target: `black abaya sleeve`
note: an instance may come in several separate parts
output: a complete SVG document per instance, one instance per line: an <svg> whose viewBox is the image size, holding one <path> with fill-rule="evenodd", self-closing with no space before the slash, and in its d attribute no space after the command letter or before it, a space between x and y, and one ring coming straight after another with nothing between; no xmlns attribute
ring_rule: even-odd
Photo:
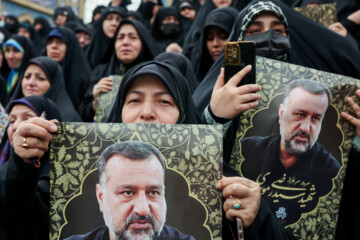
<svg viewBox="0 0 360 240"><path fill-rule="evenodd" d="M50 185L49 176L49 166L48 161L42 163L41 169L37 169L31 164L25 163L21 158L16 155L12 149L8 160L0 169L0 239L49 239L49 189ZM7 237L3 238L4 234Z"/></svg>

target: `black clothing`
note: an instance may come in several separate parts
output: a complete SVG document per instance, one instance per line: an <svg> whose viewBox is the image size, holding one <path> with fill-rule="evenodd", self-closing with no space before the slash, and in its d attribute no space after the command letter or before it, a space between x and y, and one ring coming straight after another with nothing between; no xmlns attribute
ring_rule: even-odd
<svg viewBox="0 0 360 240"><path fill-rule="evenodd" d="M147 1L145 2L142 0L137 10L139 12L142 14L144 22L143 22L145 27L150 30L151 28L151 24L150 22L153 16L153 8L157 5L163 6L163 4L161 0L157 0L157 4L156 4L152 1Z"/></svg>
<svg viewBox="0 0 360 240"><path fill-rule="evenodd" d="M199 83L196 78L192 65L188 58L181 54L170 52L165 52L160 54L154 58L154 61L161 61L169 64L173 66L179 70L181 72L188 82L189 88L190 86L191 93L193 93Z"/></svg>
<svg viewBox="0 0 360 240"><path fill-rule="evenodd" d="M4 78L0 75L0 101L1 105L6 106L6 105L8 101L8 97L6 89L6 82Z"/></svg>
<svg viewBox="0 0 360 240"><path fill-rule="evenodd" d="M244 231L244 239L263 240L271 240L275 239L278 240L293 239L297 239L288 230L280 225L273 214L270 210L264 198L261 198L260 206L256 217L254 221L250 227ZM229 221L223 211L223 217L222 238L225 240L237 239L237 234L236 221ZM235 177L239 176L237 172L226 163L223 164L223 170L224 176L229 177Z"/></svg>
<svg viewBox="0 0 360 240"><path fill-rule="evenodd" d="M50 221L49 217L50 201L49 155L50 151L46 152L40 160L41 164L40 168L36 168L31 164L25 163L22 159L18 157L11 146L9 150L8 158L4 165L0 167L0 239L9 240L20 240L24 239L37 240L44 240L49 239L49 227ZM17 104L25 104L34 110L38 116L45 110L47 119L57 119L61 122L61 116L54 103L44 97L38 96L23 97L26 103L12 103L8 112L11 111L11 107ZM1 147L7 140L7 135L5 135L2 142ZM2 147L0 151L3 151Z"/></svg>
<svg viewBox="0 0 360 240"><path fill-rule="evenodd" d="M103 23L109 13L119 13L124 20L127 16L126 10L121 7L108 7L101 13L101 18L97 21L93 36L86 50L85 55L88 62L91 68L94 69L98 64L105 63L104 58L108 50L108 48L112 48L111 43L111 39L106 36L103 30ZM113 36L116 37L116 34Z"/></svg>
<svg viewBox="0 0 360 240"><path fill-rule="evenodd" d="M180 17L178 10L173 7L163 7L158 10L158 11L154 21L152 27L151 33L158 47L161 52L164 52L167 46L171 43L176 43L180 45L178 46L182 46L185 37L186 31L185 33L182 29L182 25ZM172 16L176 17L177 20L178 18L179 23L176 30L167 36L165 30L161 29L163 25L163 20L168 16Z"/></svg>
<svg viewBox="0 0 360 240"><path fill-rule="evenodd" d="M351 239L355 240L360 238L360 217L360 192L354 189L360 184L359 176L360 168L360 153L353 148L350 151L349 157L347 165L346 172L340 205L340 207L336 230L335 239L341 240L344 239Z"/></svg>
<svg viewBox="0 0 360 240"><path fill-rule="evenodd" d="M33 26L27 23L20 23L19 26L18 31L21 28L25 28L30 34L30 38L32 42L36 49L36 51L41 52L44 46L44 42L45 43L38 33L34 28Z"/></svg>
<svg viewBox="0 0 360 240"><path fill-rule="evenodd" d="M70 237L66 238L66 240L109 240L109 231L107 227L106 226L102 226L95 229L90 232L83 235L74 235ZM181 232L175 228L165 225L164 226L160 234L156 239L159 240L196 240L191 236L189 236Z"/></svg>
<svg viewBox="0 0 360 240"><path fill-rule="evenodd" d="M225 8L221 8L215 9L209 13L207 17L204 25L201 32L200 40L199 45L194 47L190 59L195 71L198 80L200 83L209 70L214 61L212 59L209 53L207 46L207 37L206 33L210 26L214 26L219 28L225 32L229 36L231 32L233 24L239 12L239 11L232 7L227 7Z"/></svg>
<svg viewBox="0 0 360 240"><path fill-rule="evenodd" d="M42 56L31 59L26 66L25 69L31 64L34 64L40 67L45 73L47 78L50 83L50 87L47 92L43 96L48 98L55 102L58 108L61 113L62 119L69 122L78 122L82 121L79 115L75 109L71 100L65 88L65 83L62 70L59 64L54 60L48 57ZM24 77L25 70L19 78L19 82L10 101L24 97L23 96L21 84Z"/></svg>
<svg viewBox="0 0 360 240"><path fill-rule="evenodd" d="M12 15L8 15L5 17L5 27L10 34L15 34L17 33L18 25L19 27L19 22L16 16ZM7 21L6 20L8 19L12 21L14 22L12 23L11 23Z"/></svg>
<svg viewBox="0 0 360 240"><path fill-rule="evenodd" d="M66 89L76 109L80 104L86 91L90 78L90 68L86 60L82 49L79 43L75 33L66 27L58 27L57 29L63 34L65 38L66 48L66 52L63 60L59 63L62 68L64 76Z"/></svg>
<svg viewBox="0 0 360 240"><path fill-rule="evenodd" d="M302 213L311 211L316 207L319 198L326 195L332 190L333 186L332 179L336 177L340 168L338 161L317 142L305 153L299 157L296 163L286 169L280 161L280 144L281 138L280 134L264 137L253 136L245 138L241 140L242 156L246 159L241 165L241 170L244 176L254 181L258 180L262 182L261 186L263 190L262 195L266 200L271 209L275 212L282 206L286 209L287 216L278 215L278 220L282 222L285 226L297 222ZM274 196L274 192L279 194L292 196L306 194L302 198L306 201L302 204L299 203L300 197L296 197L289 199L284 199L278 196ZM280 187L292 188L293 193L288 190L282 191ZM303 184L294 183L295 181L305 183ZM284 182L279 180L284 178ZM311 198L311 201L306 198ZM289 179L293 180L288 182Z"/></svg>
<svg viewBox="0 0 360 240"><path fill-rule="evenodd" d="M176 102L179 110L179 117L177 123L184 124L194 124L201 123L192 100L190 90L186 79L177 69L165 63L156 61L151 61L149 62L142 63L134 67L125 74L119 88L116 101L110 114L108 122L122 122L122 110L128 89L129 89L135 79L143 75L155 75L159 77L164 85L169 91Z"/></svg>
<svg viewBox="0 0 360 240"><path fill-rule="evenodd" d="M66 19L66 23L69 22L73 21L73 22L77 21L77 18L71 7L66 6L64 7L58 7L55 9L53 17L54 20L54 22L59 14L63 15L67 17Z"/></svg>
<svg viewBox="0 0 360 240"><path fill-rule="evenodd" d="M51 29L51 26L48 20L43 17L36 17L34 22L34 26L38 23L42 25L42 28L39 30L38 31L39 35L44 39L46 38L49 33Z"/></svg>
<svg viewBox="0 0 360 240"><path fill-rule="evenodd" d="M149 32L146 28L141 22L134 20L123 20L119 25L112 40L110 44L109 49L105 58L108 59L108 63L99 65L92 71L91 76L91 80L87 90L86 95L81 104L79 110L80 114L82 118L85 122L92 122L95 113L92 108L93 95L92 94L93 88L96 83L98 83L101 78L110 76L111 75L124 75L129 69L137 64L142 62L151 60L158 54L158 50L154 41ZM116 36L117 36L120 29L124 24L130 24L135 27L140 38L142 43L142 48L139 54L135 60L129 64L125 64L120 61L117 57L115 47Z"/></svg>

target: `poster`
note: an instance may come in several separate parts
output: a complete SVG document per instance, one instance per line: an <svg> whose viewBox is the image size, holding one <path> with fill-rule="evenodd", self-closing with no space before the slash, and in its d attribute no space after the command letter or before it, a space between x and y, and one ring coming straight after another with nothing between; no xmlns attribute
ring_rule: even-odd
<svg viewBox="0 0 360 240"><path fill-rule="evenodd" d="M109 116L117 97L118 91L122 78L122 76L118 75L110 75L112 76L108 76L112 79L113 87L112 85L112 90L99 96L99 100L97 102L97 108L95 114L94 120L97 122L107 122L107 120Z"/></svg>
<svg viewBox="0 0 360 240"><path fill-rule="evenodd" d="M182 232L192 236L196 239L221 239L222 231L222 200L221 193L215 187L216 182L221 179L222 171L222 126L190 125L133 124L77 123L60 123L60 129L51 143L51 160L50 175L51 181L50 240L63 239L74 234L84 234L99 226L104 225L103 219L96 200L95 185L98 180L97 167L97 161L101 152L108 146L116 142L131 141L139 141L151 143L159 149L166 162L165 184L167 207L166 224L176 228Z"/></svg>
<svg viewBox="0 0 360 240"><path fill-rule="evenodd" d="M294 235L300 239L332 239L335 235L336 225L349 151L356 133L354 127L339 115L341 111L353 112L344 99L350 96L355 96L355 92L359 85L359 80L316 70L265 58L257 57L257 83L261 85L260 99L258 107L246 111L241 117L231 158L230 163L241 175L258 182L261 186L262 196L267 202L280 223L293 231ZM338 168L329 173L331 167L325 163L319 164L320 157L309 157L294 169L288 168L280 161L281 150L280 139L279 105L283 102L284 94L284 87L290 82L297 79L308 79L320 82L326 85L332 93L332 100L323 119L319 136L312 149L319 144L324 147L315 151L333 155L333 164L338 164ZM301 98L297 97L289 101L295 102ZM301 116L309 113L301 113Z"/></svg>

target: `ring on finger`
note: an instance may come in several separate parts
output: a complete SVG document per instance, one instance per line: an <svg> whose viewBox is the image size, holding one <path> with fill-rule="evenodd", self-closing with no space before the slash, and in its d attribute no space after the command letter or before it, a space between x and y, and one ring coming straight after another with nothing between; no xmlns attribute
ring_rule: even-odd
<svg viewBox="0 0 360 240"><path fill-rule="evenodd" d="M23 141L22 147L27 148L28 146L26 136L25 138L24 136Z"/></svg>
<svg viewBox="0 0 360 240"><path fill-rule="evenodd" d="M234 199L233 204L233 208L236 209L240 209L241 205L241 200L239 199Z"/></svg>

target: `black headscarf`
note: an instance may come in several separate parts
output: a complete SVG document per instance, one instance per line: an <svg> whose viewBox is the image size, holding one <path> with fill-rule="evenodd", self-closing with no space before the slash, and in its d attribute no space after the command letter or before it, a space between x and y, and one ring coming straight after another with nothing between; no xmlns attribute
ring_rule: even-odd
<svg viewBox="0 0 360 240"><path fill-rule="evenodd" d="M63 34L65 38L66 48L66 52L64 58L60 63L63 71L65 82L66 91L67 91L75 107L79 106L88 85L90 77L90 68L86 60L82 49L74 32L66 27L58 27L57 29Z"/></svg>
<svg viewBox="0 0 360 240"><path fill-rule="evenodd" d="M189 31L186 36L183 46L183 54L189 58L189 60L192 55L197 54L199 53L197 52L196 52L195 48L200 45L200 39L202 30L206 20L206 18L212 10L216 9L216 7L212 0L206 0L204 4L202 5L197 13L196 17ZM233 7L239 11L243 9L250 0L232 0L232 2L230 6Z"/></svg>
<svg viewBox="0 0 360 240"><path fill-rule="evenodd" d="M121 15L124 20L127 16L126 12L123 8L119 7L107 7L102 13L101 18L97 21L95 31L90 43L87 48L85 54L86 58L88 61L92 69L96 67L99 64L104 63L104 57L111 43L111 39L106 36L103 30L103 23L109 13L117 13Z"/></svg>
<svg viewBox="0 0 360 240"><path fill-rule="evenodd" d="M18 25L19 27L19 22L16 16L12 15L7 15L5 18L5 27L10 33L11 34L15 34L17 33ZM9 19L15 23L12 23L6 22L6 19Z"/></svg>
<svg viewBox="0 0 360 240"><path fill-rule="evenodd" d="M213 63L213 61L210 55L207 47L206 32L209 27L212 26L218 27L229 35L230 35L232 28L234 22L239 12L239 11L232 7L227 7L223 8L219 8L212 11L210 13L207 17L201 34L200 41L200 45L196 47L195 51L199 54L192 55L190 60L193 65L196 76L199 82L204 78Z"/></svg>
<svg viewBox="0 0 360 240"><path fill-rule="evenodd" d="M36 48L36 51L41 52L41 51L44 46L43 44L44 44L43 40L38 33L34 28L33 26L28 23L20 23L18 29L19 30L21 28L25 28L30 34L30 38Z"/></svg>
<svg viewBox="0 0 360 240"><path fill-rule="evenodd" d="M159 61L164 62L171 65L177 69L181 72L188 82L189 88L190 86L191 93L193 93L199 83L196 78L192 65L188 58L181 54L170 52L165 52L160 54L154 58L154 61Z"/></svg>
<svg viewBox="0 0 360 240"><path fill-rule="evenodd" d="M33 25L35 26L35 25L39 23L40 25L41 23L42 27L40 30L38 30L39 35L43 38L47 38L46 37L49 33L51 29L51 26L48 20L43 17L36 17Z"/></svg>
<svg viewBox="0 0 360 240"><path fill-rule="evenodd" d="M152 1L146 1L142 0L137 10L137 11L141 13L144 19L144 22L143 22L146 28L151 29L151 24L150 22L153 16L153 10L156 4ZM163 4L161 0L157 0L157 5L163 6Z"/></svg>
<svg viewBox="0 0 360 240"><path fill-rule="evenodd" d="M145 62L138 65L129 70L125 75L120 85L116 100L107 122L122 122L122 110L128 89L129 89L134 81L139 77L145 75L155 75L159 77L164 85L169 91L175 100L180 113L177 123L182 124L196 124L201 123L192 100L189 87L185 78L177 69L166 63L155 61L148 61L150 62Z"/></svg>
<svg viewBox="0 0 360 240"><path fill-rule="evenodd" d="M107 63L99 65L92 71L91 76L91 80L85 97L79 108L80 114L84 121L88 122L93 120L94 111L92 110L91 103L93 99L92 93L94 85L103 77L107 77L111 75L123 75L132 67L139 63L146 61L152 60L159 52L153 39L150 33L142 23L138 21L126 19L120 23L110 44L110 46L105 57ZM136 59L132 62L128 64L124 64L117 58L115 50L115 46L116 38L120 29L124 24L130 24L135 27L141 40L142 44L142 48L139 54Z"/></svg>
<svg viewBox="0 0 360 240"><path fill-rule="evenodd" d="M44 56L40 56L29 60L24 70L31 64L34 64L40 67L44 72L46 76L50 83L50 87L47 92L43 95L54 102L57 106L60 111L63 120L70 122L77 122L82 121L79 115L75 109L71 100L65 88L65 83L62 69L58 63L54 60L48 57ZM23 96L22 88L21 84L24 77L25 70L19 78L19 82L10 101L24 97Z"/></svg>
<svg viewBox="0 0 360 240"><path fill-rule="evenodd" d="M158 10L158 11L154 21L152 27L151 33L157 45L161 52L164 52L167 46L171 43L177 43L181 46L182 46L184 39L186 33L182 31L182 25L180 17L178 10L173 7L163 7ZM177 18L179 22L179 30L177 34L174 34L170 36L165 36L163 30L161 30L162 22L167 16L171 16L171 15Z"/></svg>
<svg viewBox="0 0 360 240"><path fill-rule="evenodd" d="M75 21L76 21L76 16L71 7L70 7L64 6L66 7L58 7L55 9L53 17L54 20L54 22L59 14L66 16L67 16L66 22Z"/></svg>

